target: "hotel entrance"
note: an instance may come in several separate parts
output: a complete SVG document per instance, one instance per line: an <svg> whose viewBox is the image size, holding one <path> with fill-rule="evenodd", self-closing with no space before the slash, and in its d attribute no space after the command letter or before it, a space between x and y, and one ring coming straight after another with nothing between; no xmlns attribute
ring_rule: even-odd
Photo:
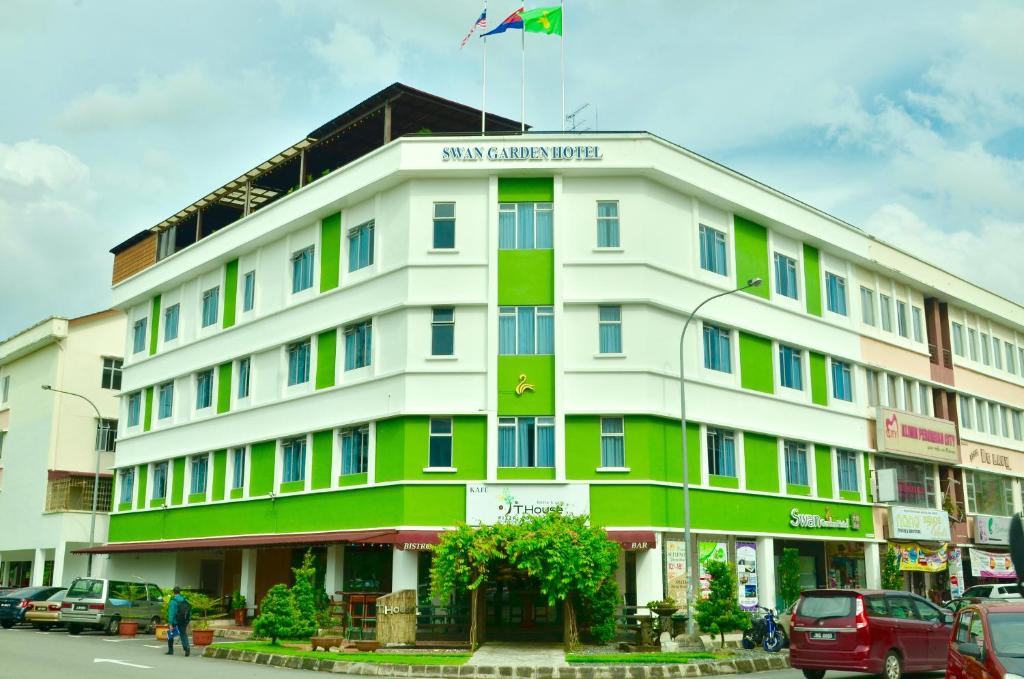
<svg viewBox="0 0 1024 679"><path fill-rule="evenodd" d="M519 572L510 569L485 585L484 593L486 604L486 639L498 641L561 641L563 633L561 603L551 606L545 596L541 594L535 581Z"/></svg>

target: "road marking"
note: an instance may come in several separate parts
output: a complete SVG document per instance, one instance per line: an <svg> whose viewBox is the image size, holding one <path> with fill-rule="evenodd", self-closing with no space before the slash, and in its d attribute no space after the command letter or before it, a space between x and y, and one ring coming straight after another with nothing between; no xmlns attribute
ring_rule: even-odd
<svg viewBox="0 0 1024 679"><path fill-rule="evenodd" d="M160 645L154 645L146 644L144 646L149 648L160 649L164 647Z"/></svg>
<svg viewBox="0 0 1024 679"><path fill-rule="evenodd" d="M136 664L114 659L94 658L94 663L107 663L114 664L131 667L142 669L152 669L152 667L143 665Z"/></svg>

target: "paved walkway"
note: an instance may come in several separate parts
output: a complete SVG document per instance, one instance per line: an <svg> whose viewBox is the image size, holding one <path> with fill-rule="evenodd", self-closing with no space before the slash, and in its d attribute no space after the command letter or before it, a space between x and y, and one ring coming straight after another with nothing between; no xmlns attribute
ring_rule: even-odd
<svg viewBox="0 0 1024 679"><path fill-rule="evenodd" d="M562 643L499 642L487 642L478 649L466 664L476 666L491 666L560 667L567 666L565 659Z"/></svg>

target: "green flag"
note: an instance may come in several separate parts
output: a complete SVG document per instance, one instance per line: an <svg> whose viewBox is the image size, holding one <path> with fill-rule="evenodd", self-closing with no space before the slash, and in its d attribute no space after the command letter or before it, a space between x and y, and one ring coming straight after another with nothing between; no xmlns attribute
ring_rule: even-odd
<svg viewBox="0 0 1024 679"><path fill-rule="evenodd" d="M561 7L546 7L520 12L523 23L523 27L525 31L562 35L562 11Z"/></svg>

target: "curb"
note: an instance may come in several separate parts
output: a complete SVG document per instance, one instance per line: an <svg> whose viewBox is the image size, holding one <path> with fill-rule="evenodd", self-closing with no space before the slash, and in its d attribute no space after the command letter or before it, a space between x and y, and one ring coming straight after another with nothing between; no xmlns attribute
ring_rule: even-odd
<svg viewBox="0 0 1024 679"><path fill-rule="evenodd" d="M364 676L411 677L490 679L508 678L521 679L618 679L625 677L632 679L650 679L694 677L738 674L790 668L789 654L764 657L683 664L627 665L585 665L550 667L478 666L462 665L416 665L349 662L342 660L319 659L223 648L205 647L202 657L244 662L285 668Z"/></svg>

